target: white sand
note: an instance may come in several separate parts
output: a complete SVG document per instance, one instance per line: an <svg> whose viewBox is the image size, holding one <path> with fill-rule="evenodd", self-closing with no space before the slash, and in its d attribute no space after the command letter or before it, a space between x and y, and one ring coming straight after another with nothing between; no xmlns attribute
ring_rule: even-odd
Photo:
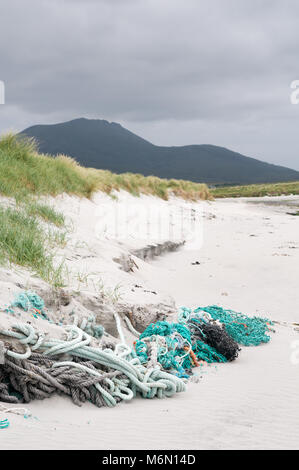
<svg viewBox="0 0 299 470"><path fill-rule="evenodd" d="M204 241L201 249L191 251L186 248L148 262L138 262L139 269L132 273L124 273L116 267L109 272L109 260L120 245L107 242L107 250L100 255L100 250L106 243L92 244L95 252L94 266L101 260L104 279L116 284L120 278L129 299L129 286L137 282L165 294L174 298L177 305L195 306L217 304L250 314L264 315L281 322L286 322L285 326L277 326L270 343L254 348L243 348L238 359L232 363L207 367L199 383L190 383L187 392L165 400L148 400L138 399L118 405L115 409L104 408L98 409L88 403L79 409L66 398L54 397L50 400L32 403L26 406L36 419L0 413L1 419L7 416L12 424L7 430L0 430L0 449L154 449L191 449L243 449L299 448L299 365L291 362L292 342L299 339L298 334L290 324L299 321L298 303L299 255L299 218L287 215L285 207L252 205L240 200L223 200L212 203L199 203L204 211ZM81 232L75 232L77 237L91 240L88 228L88 213L83 224L80 216L76 220ZM82 203L66 199L73 211ZM130 294L132 302L143 295L139 291ZM201 265L191 265L198 260ZM279 198L290 201L295 198Z"/></svg>

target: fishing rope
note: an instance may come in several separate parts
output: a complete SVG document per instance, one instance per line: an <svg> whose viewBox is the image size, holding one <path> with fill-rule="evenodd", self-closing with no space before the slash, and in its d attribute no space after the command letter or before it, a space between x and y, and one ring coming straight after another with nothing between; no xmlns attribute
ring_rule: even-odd
<svg viewBox="0 0 299 470"><path fill-rule="evenodd" d="M53 387L63 393L72 394L64 385L53 377L53 369L65 371L65 367L70 368L73 375L77 371L84 372L89 378L93 376L94 383L92 384L107 406L115 406L118 400L130 400L138 393L147 398L170 396L174 394L185 390L185 383L178 378L162 371L159 367L145 368L136 355L125 343L125 339L121 329L120 319L116 314L116 320L121 340L114 351L108 348L104 350L90 346L91 338L87 333L75 325L66 326L67 340L42 337L38 334L32 325L19 323L13 325L14 331L1 329L0 334L16 339L25 346L24 354L9 350L6 351L6 362L3 368L7 367L34 380L39 384L40 390L35 386L31 387L25 398L29 402L33 394L38 398L43 398L53 392ZM42 357L47 358L55 357L56 361L48 367L44 373L34 365L30 359L41 361L40 353L38 359L32 352L38 343L38 350L43 352ZM99 366L106 372L119 372L119 376L108 377L98 370ZM57 357L67 354L71 357L70 361L58 362ZM87 365L73 363L79 359L89 361ZM90 363L96 367L96 371L90 367ZM22 384L17 387L23 390Z"/></svg>
<svg viewBox="0 0 299 470"><path fill-rule="evenodd" d="M77 315L74 315L74 319L73 324L95 338L100 338L104 335L105 331L104 327L101 325L96 323L96 319L94 315L90 315L89 317L83 317L80 324L79 319Z"/></svg>
<svg viewBox="0 0 299 470"><path fill-rule="evenodd" d="M125 315L124 320L129 330L135 337L139 338L140 334L133 326L131 322L127 316L126 317Z"/></svg>

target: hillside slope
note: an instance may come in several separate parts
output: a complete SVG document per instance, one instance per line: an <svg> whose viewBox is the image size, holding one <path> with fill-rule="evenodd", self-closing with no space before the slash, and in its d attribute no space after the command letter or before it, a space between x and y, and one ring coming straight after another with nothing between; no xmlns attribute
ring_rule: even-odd
<svg viewBox="0 0 299 470"><path fill-rule="evenodd" d="M106 169L118 173L130 172L169 178L183 179L198 182L221 184L244 184L289 181L299 180L299 172L291 169L263 162L259 160L242 155L224 148L211 145L191 145L179 147L166 147L156 146L127 130L119 124L102 120L92 120L81 118L64 123L49 125L38 125L25 129L22 133L37 139L40 151L54 155L62 153L74 157L82 166Z"/></svg>

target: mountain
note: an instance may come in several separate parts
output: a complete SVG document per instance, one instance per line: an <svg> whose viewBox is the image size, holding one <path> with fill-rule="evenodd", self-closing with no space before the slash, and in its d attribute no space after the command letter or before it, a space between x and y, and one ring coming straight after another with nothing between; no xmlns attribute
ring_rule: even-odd
<svg viewBox="0 0 299 470"><path fill-rule="evenodd" d="M291 181L299 180L299 172L288 168L271 164L252 158L243 155L224 148L212 145L194 145L166 147L154 145L126 129L117 123L100 120L80 118L68 122L51 125L38 125L25 129L21 134L36 138L41 152L54 155L62 153L73 157L83 166L110 170L116 173L130 172L169 178L182 179L213 184L243 184Z"/></svg>

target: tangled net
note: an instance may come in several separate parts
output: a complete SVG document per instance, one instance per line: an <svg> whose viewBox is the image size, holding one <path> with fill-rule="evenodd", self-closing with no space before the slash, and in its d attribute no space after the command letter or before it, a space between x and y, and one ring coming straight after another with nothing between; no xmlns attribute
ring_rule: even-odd
<svg viewBox="0 0 299 470"><path fill-rule="evenodd" d="M170 323L166 321L162 321L154 324L150 324L135 343L135 347L136 353L143 364L155 364L159 363L162 368L171 372L180 377L189 377L192 373L192 368L199 365L203 361L208 363L217 362L226 362L227 358L223 355L212 345L203 340L204 335L197 325L193 325L176 323Z"/></svg>
<svg viewBox="0 0 299 470"><path fill-rule="evenodd" d="M50 320L46 314L44 301L39 295L34 292L30 291L24 291L16 295L14 302L11 305L11 307L18 307L22 309L27 312L31 311L33 316L36 318L41 318L50 321Z"/></svg>
<svg viewBox="0 0 299 470"><path fill-rule="evenodd" d="M270 326L274 324L268 319L257 317L249 317L241 313L215 306L210 306L206 307L198 307L193 313L204 312L208 313L213 320L218 320L224 325L227 332L237 343L246 346L256 346L270 341L270 337L268 333L273 330Z"/></svg>
<svg viewBox="0 0 299 470"><path fill-rule="evenodd" d="M232 361L236 359L240 350L238 343L228 334L224 326L216 324L212 322L205 322L201 321L196 318L192 318L187 324L194 338L203 342L212 347L223 357L228 361Z"/></svg>
<svg viewBox="0 0 299 470"><path fill-rule="evenodd" d="M143 364L159 363L162 368L171 372L180 377L187 377L191 375L191 369L205 362L209 363L218 362L227 362L235 360L238 356L240 349L239 344L246 345L258 345L271 339L267 333L271 331L269 320L256 317L251 318L242 314L214 306L203 308L199 307L193 311L183 306L179 314L178 323L159 322L152 324L140 335L138 340L134 342L137 355Z"/></svg>

